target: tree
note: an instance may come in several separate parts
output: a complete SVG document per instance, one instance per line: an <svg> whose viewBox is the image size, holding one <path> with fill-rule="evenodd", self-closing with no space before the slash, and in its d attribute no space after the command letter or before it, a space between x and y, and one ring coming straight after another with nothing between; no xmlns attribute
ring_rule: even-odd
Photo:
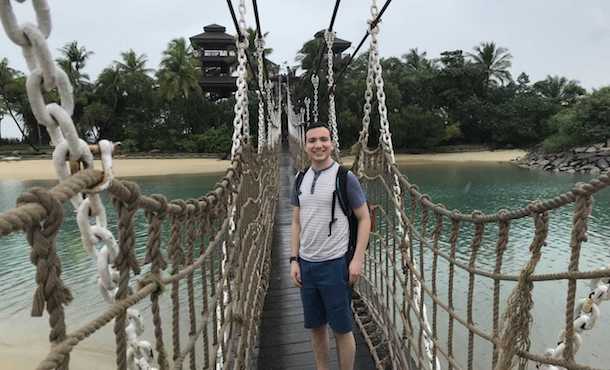
<svg viewBox="0 0 610 370"><path fill-rule="evenodd" d="M84 74L80 71L85 67L87 60L95 53L91 51L87 51L84 46L79 46L77 41L71 41L58 50L61 53L62 57L56 59L56 61L64 71L65 71L74 87L78 89L82 85L88 83L90 77L86 74Z"/></svg>
<svg viewBox="0 0 610 370"><path fill-rule="evenodd" d="M427 58L427 54L425 51L420 54L417 48L409 49L409 53L403 55L402 57L405 61L406 67L408 71L419 73L429 73L434 72L436 68L436 64L434 61Z"/></svg>
<svg viewBox="0 0 610 370"><path fill-rule="evenodd" d="M138 55L133 49L128 49L130 50L120 53L122 60L118 61L114 61L114 63L118 68L119 71L126 74L139 75L146 75L153 70L146 68L147 58L145 54Z"/></svg>
<svg viewBox="0 0 610 370"><path fill-rule="evenodd" d="M201 93L201 89L199 83L201 72L198 60L193 53L191 47L187 45L184 38L171 40L166 50L163 52L163 56L157 76L159 84L160 95L169 101L179 98L187 98L192 92Z"/></svg>
<svg viewBox="0 0 610 370"><path fill-rule="evenodd" d="M580 97L586 94L586 90L580 86L579 87L578 81L573 80L569 80L565 77L555 76L548 75L545 80L539 81L534 84L534 89L543 97L560 104L563 106L572 105Z"/></svg>
<svg viewBox="0 0 610 370"><path fill-rule="evenodd" d="M474 47L474 53L468 53L467 55L474 63L476 65L483 69L485 74L485 86L489 86L498 83L502 85L511 80L511 75L508 70L512 64L511 62L512 56L506 48L496 46L495 42L483 42L478 46Z"/></svg>
<svg viewBox="0 0 610 370"><path fill-rule="evenodd" d="M27 96L25 85L26 79L21 72L9 67L7 58L3 58L0 62L0 118L5 115L8 114L21 133L23 138L34 150L38 151L38 147L34 146L33 142L37 142L41 144L43 140L48 141L48 137L45 130L41 130L31 110Z"/></svg>

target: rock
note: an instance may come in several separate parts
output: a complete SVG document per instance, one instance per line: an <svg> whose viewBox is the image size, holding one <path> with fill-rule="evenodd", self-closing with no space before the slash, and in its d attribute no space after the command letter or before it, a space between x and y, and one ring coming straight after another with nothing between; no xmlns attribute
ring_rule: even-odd
<svg viewBox="0 0 610 370"><path fill-rule="evenodd" d="M593 175L597 175L601 174L601 170L599 168L595 167L591 169L589 173Z"/></svg>
<svg viewBox="0 0 610 370"><path fill-rule="evenodd" d="M576 147L578 148L573 148L572 151L574 153L582 153L586 152L588 148L586 147Z"/></svg>
<svg viewBox="0 0 610 370"><path fill-rule="evenodd" d="M597 167L599 167L601 169L607 169L610 165L606 159L602 158L597 161Z"/></svg>
<svg viewBox="0 0 610 370"><path fill-rule="evenodd" d="M575 172L577 171L573 168L571 168L566 171L567 172L571 174L577 173Z"/></svg>
<svg viewBox="0 0 610 370"><path fill-rule="evenodd" d="M593 146L592 146L586 149L586 152L589 153L594 153L598 151L598 149L595 145Z"/></svg>

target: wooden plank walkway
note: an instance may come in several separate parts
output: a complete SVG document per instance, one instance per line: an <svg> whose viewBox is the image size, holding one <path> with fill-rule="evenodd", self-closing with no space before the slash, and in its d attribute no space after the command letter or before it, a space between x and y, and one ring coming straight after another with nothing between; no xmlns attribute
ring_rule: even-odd
<svg viewBox="0 0 610 370"><path fill-rule="evenodd" d="M303 325L303 312L299 290L293 286L289 276L290 268L288 261L290 254L291 215L292 211L289 199L294 173L289 154L284 152L280 161L280 196L275 224L272 258L272 268L269 287L263 311L258 352L258 370L315 370L315 362L310 340L310 333ZM355 323L354 330L357 348L355 370L370 370L375 368L374 363L364 340ZM331 335L330 369L338 369L336 350L333 336Z"/></svg>

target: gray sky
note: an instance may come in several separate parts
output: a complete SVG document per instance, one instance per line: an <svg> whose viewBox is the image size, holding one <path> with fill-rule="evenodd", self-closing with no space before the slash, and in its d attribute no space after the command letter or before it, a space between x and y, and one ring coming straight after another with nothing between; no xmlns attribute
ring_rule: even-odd
<svg viewBox="0 0 610 370"><path fill-rule="evenodd" d="M399 56L414 48L428 52L429 57L438 57L441 51L457 49L469 51L481 41L494 41L500 46L507 47L513 56L513 77L525 70L533 81L542 79L548 74L556 74L580 81L588 90L610 84L610 71L607 65L610 53L610 0L555 0L551 1L533 0L393 0L383 18L380 36L380 49L382 56ZM226 2L222 0L112 0L98 1L50 0L53 28L49 41L53 51L74 39L94 53L85 70L93 79L103 69L119 58L119 53L130 48L147 55L150 68L157 68L163 51L172 38L187 37L200 33L204 24L215 23L225 25L229 33L235 33ZM332 0L258 0L262 30L269 33L266 45L274 49L271 59L278 63L287 61L292 65L297 51L315 32L328 26L334 3ZM342 0L334 28L339 37L351 41L354 49L366 30L366 21L370 16L370 0ZM4 32L0 32L0 57L8 57L11 67L26 71L25 64L18 48L8 40ZM11 1L21 22L34 20L30 0L22 4ZM247 0L247 24L254 28L255 24L251 1ZM2 123L2 137L15 135L17 130ZM384 0L378 0L379 6L383 5Z"/></svg>

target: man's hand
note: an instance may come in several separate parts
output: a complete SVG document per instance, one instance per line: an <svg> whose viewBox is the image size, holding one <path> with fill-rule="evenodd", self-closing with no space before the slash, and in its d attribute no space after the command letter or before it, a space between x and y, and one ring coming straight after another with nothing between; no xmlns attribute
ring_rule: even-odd
<svg viewBox="0 0 610 370"><path fill-rule="evenodd" d="M362 272L363 268L363 260L358 258L357 259L355 255L354 257L350 263L349 268L349 285L352 286L356 283L360 276Z"/></svg>
<svg viewBox="0 0 610 370"><path fill-rule="evenodd" d="M296 262L291 262L291 271L290 273L292 281L296 288L297 287L302 288L302 284L299 264Z"/></svg>

